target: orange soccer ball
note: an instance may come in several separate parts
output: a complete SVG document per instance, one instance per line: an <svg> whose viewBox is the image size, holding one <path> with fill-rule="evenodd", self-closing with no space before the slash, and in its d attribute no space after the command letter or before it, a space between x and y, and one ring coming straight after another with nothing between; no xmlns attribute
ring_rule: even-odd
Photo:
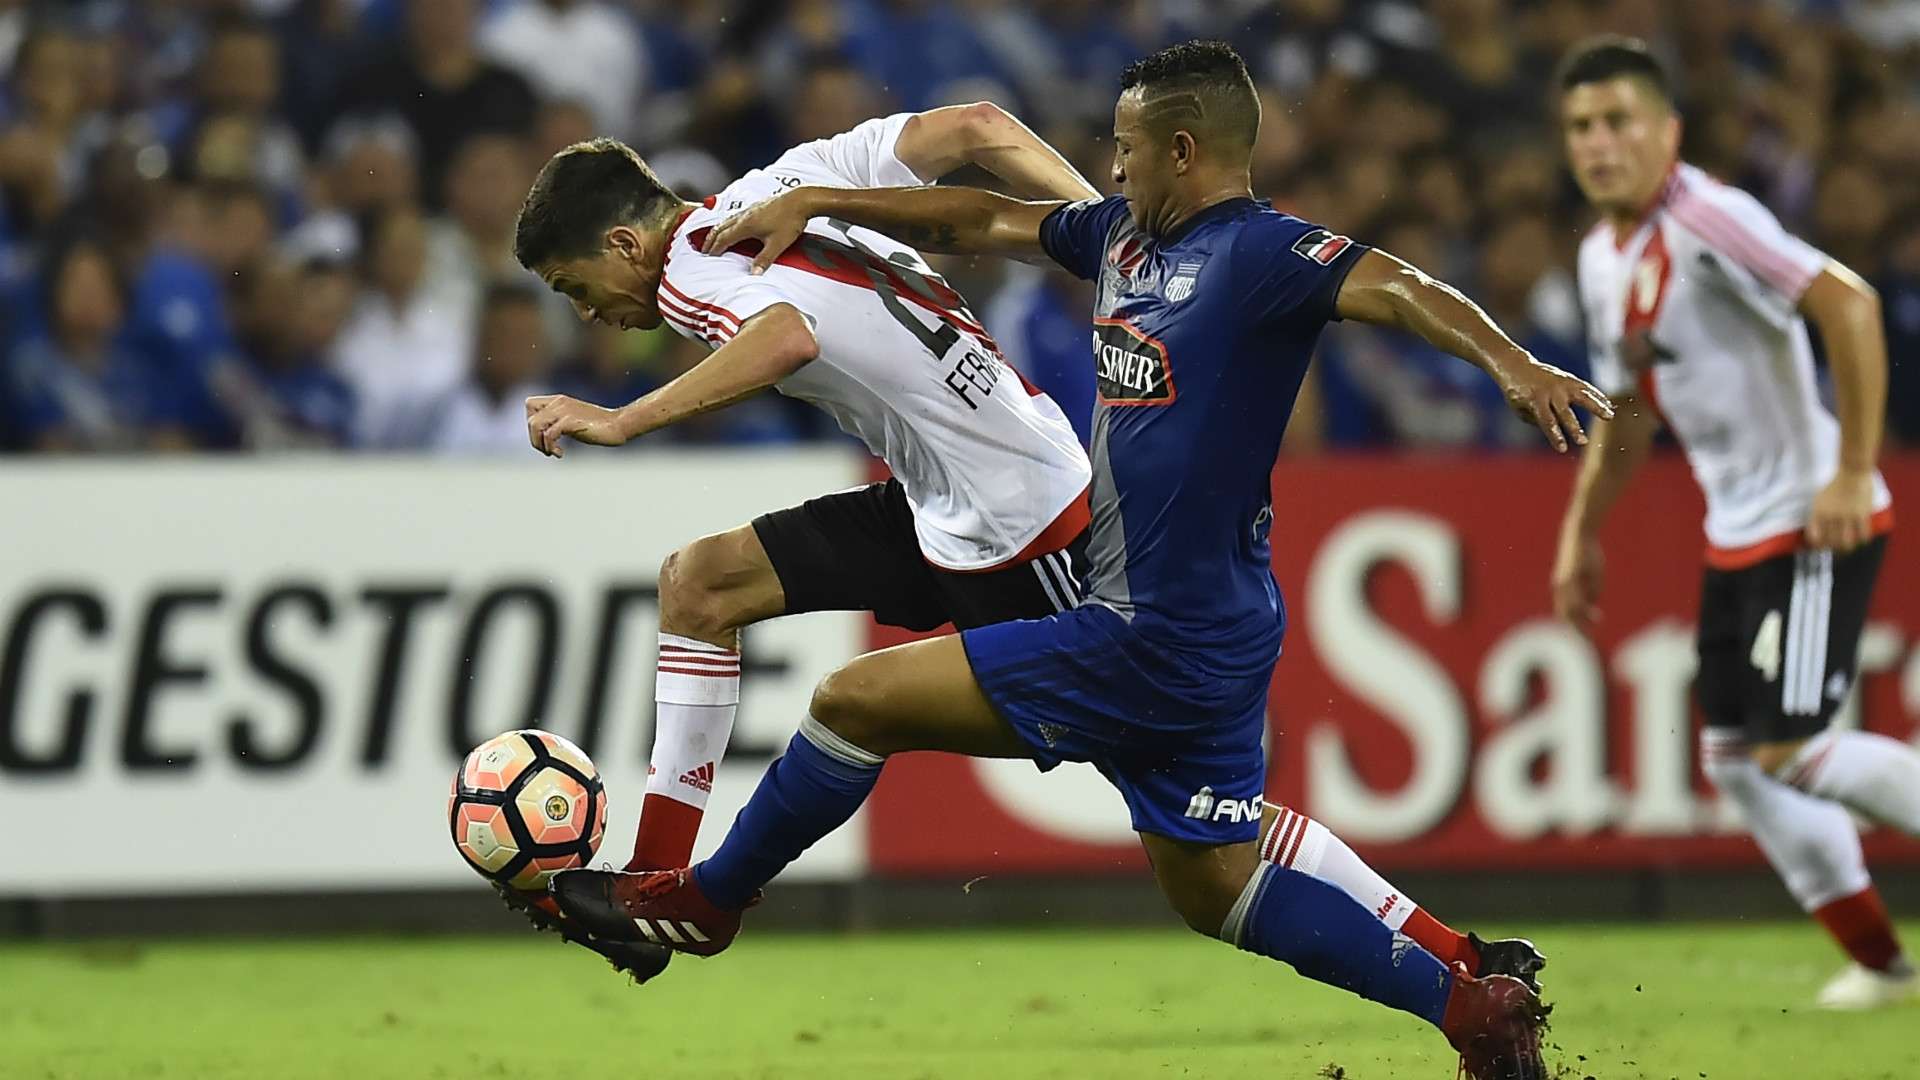
<svg viewBox="0 0 1920 1080"><path fill-rule="evenodd" d="M604 833L607 811L603 782L588 756L568 739L539 729L509 731L484 742L467 755L456 775L447 810L453 843L467 863L486 878L525 891L542 891L552 873L585 865L597 849Z"/></svg>

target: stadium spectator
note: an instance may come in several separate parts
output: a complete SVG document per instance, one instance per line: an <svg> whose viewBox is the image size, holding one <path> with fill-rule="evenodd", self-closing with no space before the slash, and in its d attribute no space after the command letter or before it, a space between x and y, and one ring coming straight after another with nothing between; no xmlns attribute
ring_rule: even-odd
<svg viewBox="0 0 1920 1080"><path fill-rule="evenodd" d="M237 331L247 361L216 374L216 390L241 427L243 444L253 449L288 449L347 446L351 441L354 416L354 394L346 382L326 367L326 351L341 329L353 299L353 279L344 264L312 259L301 265L283 257L261 261L244 275L234 291Z"/></svg>
<svg viewBox="0 0 1920 1080"><path fill-rule="evenodd" d="M628 137L640 104L639 93L646 81L646 53L632 18L600 0L514 0L487 21L481 32L481 50L501 65L516 72L547 99L573 99L587 104L593 116L597 134Z"/></svg>
<svg viewBox="0 0 1920 1080"><path fill-rule="evenodd" d="M305 219L288 231L287 246L325 258L353 260L361 247L360 223L395 208L416 206L419 187L417 148L407 124L395 115L344 120L333 128L325 152L327 168L312 175L313 207Z"/></svg>
<svg viewBox="0 0 1920 1080"><path fill-rule="evenodd" d="M815 59L804 69L786 110L787 141L792 144L828 137L851 128L866 119L892 111L893 104L877 86L849 62L837 56L823 56Z"/></svg>
<svg viewBox="0 0 1920 1080"><path fill-rule="evenodd" d="M1372 28L1368 6L1336 0L1283 0L1251 10L1231 36L1241 49L1257 81L1288 97L1297 97L1328 72L1346 80L1362 80L1376 75L1382 60L1381 41Z"/></svg>
<svg viewBox="0 0 1920 1080"><path fill-rule="evenodd" d="M358 295L347 321L331 349L330 367L353 387L357 401L354 444L369 449L419 448L429 442L432 407L467 376L472 348L472 306L429 291L426 278L426 224L416 209L398 206L378 215L364 230Z"/></svg>
<svg viewBox="0 0 1920 1080"><path fill-rule="evenodd" d="M170 372L152 363L125 340L130 296L105 246L92 236L79 234L54 241L44 269L45 331L21 341L7 358L5 396L11 440L40 451L116 451L184 449L193 445L182 390Z"/></svg>
<svg viewBox="0 0 1920 1080"><path fill-rule="evenodd" d="M238 356L220 277L206 256L216 248L190 203L182 204L175 189L154 168L166 162L163 149L121 137L109 143L92 161L88 189L68 217L97 230L129 291L130 305L123 337L128 347L156 368L177 392L176 402L198 447L226 449L235 445L236 435L224 411L209 393L211 372Z"/></svg>
<svg viewBox="0 0 1920 1080"><path fill-rule="evenodd" d="M484 295L471 374L440 403L430 438L434 449L446 454L530 456L525 402L528 397L547 391L544 376L551 365L551 349L543 328L542 305L534 286L516 282L492 284Z"/></svg>
<svg viewBox="0 0 1920 1080"><path fill-rule="evenodd" d="M320 151L337 103L344 97L346 81L355 73L358 55L373 44L361 35L357 0L294 0L272 20L284 71L280 108L310 154Z"/></svg>
<svg viewBox="0 0 1920 1080"><path fill-rule="evenodd" d="M101 141L100 118L84 113L78 45L73 35L61 29L45 28L34 31L20 44L8 88L5 127L0 132L0 187L15 231L27 233L51 221L81 184L85 158Z"/></svg>
<svg viewBox="0 0 1920 1080"><path fill-rule="evenodd" d="M1116 5L1077 0L397 0L104 0L84 4L0 3L0 296L10 311L0 348L46 329L38 267L63 222L93 215L130 291L126 339L156 363L204 378L234 356L221 289L257 265L266 237L293 260L360 260L359 223L400 208L424 210L430 222L428 292L458 276L472 295L495 274L508 142L523 139L531 161L610 128L627 136L695 199L800 140L957 91L1010 104L1098 181L1107 170L1111 70L1176 36L1223 36L1241 45L1260 82L1264 116L1254 190L1282 207L1355 235L1417 216L1446 275L1518 293L1514 274L1539 272L1528 301L1534 324L1558 340L1577 340L1561 301L1573 247L1589 222L1560 165L1538 92L1543 61L1595 31L1639 33L1688 77L1679 90L1689 157L1760 197L1789 227L1887 283L1889 334L1901 341L1899 225L1920 211L1920 39L1913 4L1887 0L1662 3L1657 0L1141 0ZM1331 335L1301 413L1322 402L1328 445L1396 445L1401 436L1366 385L1367 344ZM940 261L984 311L1044 316L1045 286L995 268ZM99 193L132 177L151 188L123 208ZM1545 259L1515 259L1514 231L1535 239L1546 229ZM1895 355L1894 430L1908 401ZM218 405L203 402L202 435L215 433ZM265 188L270 220L260 223L251 188ZM582 355L584 346L557 337L559 355ZM190 183L171 214L167 188ZM579 327L555 320L548 332L571 337Z"/></svg>
<svg viewBox="0 0 1920 1080"><path fill-rule="evenodd" d="M256 182L264 185L276 196L275 217L289 220L297 215L305 183L304 153L294 129L273 111L281 96L280 45L266 24L230 16L214 24L197 67L194 96L189 100L171 102L149 113L156 137L189 163L186 171L196 177Z"/></svg>
<svg viewBox="0 0 1920 1080"><path fill-rule="evenodd" d="M339 114L352 115L395 113L409 123L417 146L423 197L429 209L439 210L445 173L455 148L474 133L506 131L523 134L531 129L538 101L523 77L483 56L478 49L476 24L478 0L408 0L402 42L388 48L349 82Z"/></svg>
<svg viewBox="0 0 1920 1080"><path fill-rule="evenodd" d="M594 138L596 133L594 116L588 106L577 100L564 98L542 102L530 138L529 156L536 161L544 161L567 146Z"/></svg>
<svg viewBox="0 0 1920 1080"><path fill-rule="evenodd" d="M1425 6L1427 18L1411 24L1389 53L1383 72L1456 120L1452 134L1454 143L1466 145L1477 139L1504 135L1515 130L1535 132L1546 117L1539 88L1553 61L1528 49L1520 36L1508 31L1515 19L1506 0L1433 0ZM1471 125L1457 121L1472 117Z"/></svg>
<svg viewBox="0 0 1920 1080"><path fill-rule="evenodd" d="M460 145L448 170L445 197L446 212L427 226L427 289L466 310L475 310L490 283L506 279L538 283L512 256L515 217L535 172L525 139L505 133L485 133L473 136ZM570 350L582 325L564 297L541 288L539 301L546 321L546 332L562 353Z"/></svg>
<svg viewBox="0 0 1920 1080"><path fill-rule="evenodd" d="M1006 86L1007 75L983 41L975 18L945 0L850 0L845 5L846 48L849 56L871 81L885 90L899 108L916 111L988 97L1011 97L1004 89L997 95L988 91Z"/></svg>

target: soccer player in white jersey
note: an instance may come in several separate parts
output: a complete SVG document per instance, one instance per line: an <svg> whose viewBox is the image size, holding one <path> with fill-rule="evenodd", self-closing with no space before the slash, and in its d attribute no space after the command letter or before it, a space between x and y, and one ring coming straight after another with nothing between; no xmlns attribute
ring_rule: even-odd
<svg viewBox="0 0 1920 1080"><path fill-rule="evenodd" d="M1885 410L1886 352L1877 296L1855 273L1786 231L1761 203L1678 159L1680 125L1660 65L1637 40L1607 37L1581 45L1563 63L1558 81L1565 144L1577 182L1602 218L1579 248L1579 275L1596 381L1617 405L1614 419L1597 423L1564 519L1551 581L1557 613L1584 630L1597 618L1602 564L1597 532L1664 420L1683 446L1708 505L1696 692L1706 719L1700 749L1708 778L1740 806L1757 842L1796 900L1834 935L1853 961L1817 998L1827 1008L1865 1008L1912 996L1920 986L1868 875L1849 810L1920 835L1920 756L1906 744L1879 735L1827 727L1855 678L1857 644L1893 518L1889 491L1875 468ZM1820 402L1806 323L1811 320L1825 341L1839 419Z"/></svg>
<svg viewBox="0 0 1920 1080"><path fill-rule="evenodd" d="M877 233L822 221L773 273L752 275L747 257L702 255L699 241L726 214L796 185L919 185L971 162L1035 197L1082 198L1094 191L1064 159L1004 111L985 103L870 120L841 135L797 146L700 203L686 203L664 187L633 149L607 138L569 146L544 165L516 224L516 256L590 320L628 328L668 327L715 349L707 359L654 393L615 409L552 394L527 401L529 440L546 454L563 456L565 437L603 446L619 444L770 388L819 406L889 465L890 480L812 499L678 549L661 566L655 745L631 869L686 865L734 722L740 682L739 628L776 616L823 610L866 610L882 623L924 632L949 622L963 628L1054 613L1077 603L1084 570L1090 465L1070 423L1055 403L1012 373L961 297L911 249ZM510 903L644 981L666 964L666 950L594 940L558 920L547 898L504 894Z"/></svg>
<svg viewBox="0 0 1920 1080"><path fill-rule="evenodd" d="M994 173L1023 195L1077 200L1096 193L1056 152L1003 110L982 103L871 120L841 135L796 147L701 203L684 203L661 186L632 149L608 139L564 149L545 166L522 210L515 243L520 261L574 301L583 317L625 327L667 326L716 350L696 368L642 399L615 410L553 394L528 400L529 439L544 452L560 457L566 438L615 445L770 387L820 406L888 463L896 479L814 499L692 543L670 555L661 571L656 734L647 791L630 869L673 868L689 862L717 762L724 753L739 695L739 628L773 617L819 610L867 610L883 623L924 631L949 622L962 629L1050 614L1078 603L1083 575L1090 467L1070 425L1055 404L1013 373L959 296L911 248L879 233L820 218L773 264L756 268L753 253L703 254L707 233L733 213L795 186L918 186L970 162ZM1531 984L1545 961L1525 939L1483 941L1434 919L1374 871L1323 825L1283 807L1269 806L1264 819L1264 859L1333 882L1364 901L1387 926L1479 974L1512 974ZM502 892L510 904L644 981L666 964L667 951L656 946L593 938L558 920L547 899Z"/></svg>

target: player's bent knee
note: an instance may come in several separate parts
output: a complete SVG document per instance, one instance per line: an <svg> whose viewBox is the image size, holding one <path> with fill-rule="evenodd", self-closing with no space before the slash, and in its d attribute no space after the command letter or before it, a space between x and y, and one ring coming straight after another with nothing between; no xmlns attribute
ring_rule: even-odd
<svg viewBox="0 0 1920 1080"><path fill-rule="evenodd" d="M878 683L865 669L860 658L824 676L816 687L809 705L812 718L859 748L882 755L894 752L889 746Z"/></svg>
<svg viewBox="0 0 1920 1080"><path fill-rule="evenodd" d="M722 634L738 628L744 622L736 591L729 589L729 578L735 574L738 561L725 534L698 539L670 553L663 562L659 575L659 597L662 629L672 633L698 637Z"/></svg>

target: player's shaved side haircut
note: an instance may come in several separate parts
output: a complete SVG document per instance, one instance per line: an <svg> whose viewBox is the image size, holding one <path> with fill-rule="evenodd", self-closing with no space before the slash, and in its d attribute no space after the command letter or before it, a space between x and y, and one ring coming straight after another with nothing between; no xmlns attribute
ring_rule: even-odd
<svg viewBox="0 0 1920 1080"><path fill-rule="evenodd" d="M1257 138L1260 118L1259 97L1244 61L1230 45L1219 41L1189 41L1160 50L1129 65L1122 73L1122 91L1139 89L1143 104L1143 121L1156 130L1169 134L1180 129L1221 138L1250 149Z"/></svg>
<svg viewBox="0 0 1920 1080"><path fill-rule="evenodd" d="M1669 80L1663 67L1643 40L1617 35L1601 35L1584 40L1573 48L1558 66L1554 83L1563 95L1582 85L1625 77L1638 81L1669 109L1674 106Z"/></svg>
<svg viewBox="0 0 1920 1080"><path fill-rule="evenodd" d="M515 234L515 256L522 266L534 270L554 263L592 257L601 251L606 231L618 225L651 224L678 201L632 148L617 140L603 137L572 145L555 154L541 169L519 212Z"/></svg>

